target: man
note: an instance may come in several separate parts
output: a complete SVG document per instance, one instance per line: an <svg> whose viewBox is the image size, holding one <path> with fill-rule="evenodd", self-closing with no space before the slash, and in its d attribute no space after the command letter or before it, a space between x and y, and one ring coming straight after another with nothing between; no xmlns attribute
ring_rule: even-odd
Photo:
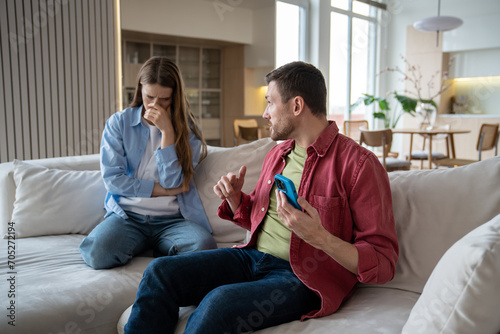
<svg viewBox="0 0 500 334"><path fill-rule="evenodd" d="M333 313L352 292L356 283L384 283L392 279L398 255L398 248L388 176L375 155L339 133L337 125L326 118L326 84L320 71L310 64L295 62L280 67L267 75L268 89L266 97L268 105L263 116L269 123L273 140L287 140L272 149L266 157L259 181L251 194L241 192L247 167L242 166L237 176L231 173L221 178L214 188L215 193L223 200L218 212L219 216L251 231L250 243L238 248L226 248L178 256L155 259L145 271L129 321L125 329L127 333L173 333L177 322L179 306L198 305L186 324L186 333L236 333L252 331L299 319L319 317ZM278 173L294 181L299 196L298 202L304 211L298 210L288 203L284 194L276 190L273 177Z"/></svg>

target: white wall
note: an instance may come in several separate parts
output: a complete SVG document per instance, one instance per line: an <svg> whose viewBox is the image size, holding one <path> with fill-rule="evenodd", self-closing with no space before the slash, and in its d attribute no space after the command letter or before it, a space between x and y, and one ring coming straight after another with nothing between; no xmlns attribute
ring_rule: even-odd
<svg viewBox="0 0 500 334"><path fill-rule="evenodd" d="M485 72L484 68L491 68L489 76L500 71L500 63L496 57L500 43L500 0L441 0L441 15L459 17L465 22L459 29L443 33L443 52L453 52L459 63L461 58L466 58L469 63L477 67L477 63L481 63L481 73ZM406 27L421 19L437 15L438 0L387 0L388 9L380 23L386 30L381 33L381 68L398 66L404 69L404 63L401 57L406 54ZM393 72L379 75L379 94L384 94L390 90L404 91L404 83L400 80L402 76ZM393 144L393 149L399 152L407 151L407 144L403 137L398 137ZM399 126L413 126L414 119L406 115ZM467 72L469 76L475 76L473 67L461 68L460 71ZM482 58L470 58L476 55ZM466 57L461 57L462 52ZM482 52L476 52L479 48Z"/></svg>
<svg viewBox="0 0 500 334"><path fill-rule="evenodd" d="M256 87L266 85L264 78L267 73L274 69L275 65L275 46L276 34L275 21L276 13L274 0L270 0L261 8L256 8L253 10L252 31L252 44L245 46L245 68L251 68L254 72L253 85Z"/></svg>
<svg viewBox="0 0 500 334"><path fill-rule="evenodd" d="M470 51L480 49L492 49L500 47L500 0L441 0L441 16L457 16L465 22L461 27L443 34L443 52L460 51ZM437 15L437 0L388 0L388 10L381 24L387 27L387 31L383 35L382 50L385 57L381 59L381 67L405 66L400 56L405 55L406 45L406 27L423 18ZM380 88L382 93L396 88L403 88L403 84L399 81L399 77L395 75L381 76ZM496 68L500 67L500 62L496 61L488 65Z"/></svg>
<svg viewBox="0 0 500 334"><path fill-rule="evenodd" d="M197 38L248 44L253 43L252 32L252 20L253 14L252 10L239 5L239 2L222 0L139 0L121 0L121 17L122 29L158 34L193 38Z"/></svg>

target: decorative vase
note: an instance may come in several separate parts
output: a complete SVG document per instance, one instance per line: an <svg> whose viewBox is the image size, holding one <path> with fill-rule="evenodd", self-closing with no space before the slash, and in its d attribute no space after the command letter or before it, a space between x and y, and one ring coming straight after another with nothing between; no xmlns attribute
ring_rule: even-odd
<svg viewBox="0 0 500 334"><path fill-rule="evenodd" d="M437 115L437 111L435 107L432 104L428 103L424 103L420 102L416 109L415 109L417 114L420 118L422 120L421 123L426 124L432 129L434 127Z"/></svg>

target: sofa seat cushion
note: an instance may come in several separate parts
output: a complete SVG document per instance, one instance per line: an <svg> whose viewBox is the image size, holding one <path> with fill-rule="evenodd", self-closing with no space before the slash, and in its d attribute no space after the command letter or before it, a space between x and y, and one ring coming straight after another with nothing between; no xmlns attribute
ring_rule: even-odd
<svg viewBox="0 0 500 334"><path fill-rule="evenodd" d="M411 158L411 160L428 160L429 153L428 151L424 151L421 150L417 151L412 151ZM435 160L442 159L446 157L446 155L444 153L440 152L434 152L434 151L430 154L432 154L432 159ZM408 157L408 153L407 154L406 152L405 157Z"/></svg>
<svg viewBox="0 0 500 334"><path fill-rule="evenodd" d="M411 165L410 161L405 160L391 157L386 157L386 165L388 169L400 169L409 168ZM383 158L379 158L380 163L383 164Z"/></svg>
<svg viewBox="0 0 500 334"><path fill-rule="evenodd" d="M0 322L0 333L116 333L116 325L121 314L135 300L136 292L144 270L152 259L148 257L137 257L125 266L107 270L94 270L85 264L78 250L78 246L84 235L66 235L35 237L15 240L16 251L14 268L10 268L6 259L8 240L0 238L0 270L2 274L2 298L0 298L0 306L3 311L3 318ZM9 326L5 314L11 300L15 300L15 327ZM7 298L6 274L14 271L12 285L15 291L15 298Z"/></svg>
<svg viewBox="0 0 500 334"><path fill-rule="evenodd" d="M349 334L372 333L399 334L420 294L401 290L381 287L375 287L359 285L352 296L346 301L336 313L321 318L309 319L303 322L298 320L254 332L260 334L291 334L295 333L320 334ZM191 306L181 308L179 314L179 323L174 334L183 334L188 317L196 308ZM128 319L132 306L122 314L117 327L119 334L124 334L123 329ZM251 325L252 321L258 321L258 315L251 319L243 319L248 321L241 326Z"/></svg>
<svg viewBox="0 0 500 334"><path fill-rule="evenodd" d="M500 333L500 318L494 314L500 309L500 214L490 221L480 226L455 243L444 255L434 269L424 288L423 293L412 310L408 321L404 327L403 333Z"/></svg>

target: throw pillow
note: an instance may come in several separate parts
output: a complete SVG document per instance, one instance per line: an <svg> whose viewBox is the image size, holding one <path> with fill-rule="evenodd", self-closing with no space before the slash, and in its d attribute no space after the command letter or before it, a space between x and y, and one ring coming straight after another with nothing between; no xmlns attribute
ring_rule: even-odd
<svg viewBox="0 0 500 334"><path fill-rule="evenodd" d="M240 168L243 164L248 168L245 177L245 182L242 190L246 193L250 193L254 189L260 175L264 159L267 154L277 143L269 138L265 138L250 143L230 148L216 147L209 146L207 157L201 162L196 171L195 182L203 205L213 231L214 240L219 243L241 243L245 238L247 232L240 227L229 221L220 219L217 215L217 210L222 201L214 194L213 188L221 177L231 172L237 175Z"/></svg>
<svg viewBox="0 0 500 334"><path fill-rule="evenodd" d="M15 224L16 237L21 238L45 235L78 233L87 234L103 219L105 212L103 207L106 191L99 171L82 171L51 169L42 166L31 164L16 160L14 164L14 181L16 185L16 192L13 212L11 221Z"/></svg>
<svg viewBox="0 0 500 334"><path fill-rule="evenodd" d="M500 318L496 315L500 305L500 214L487 223L476 228L454 244L442 257L433 271L423 290L422 294L413 308L408 320L403 329L403 333L498 333L500 329Z"/></svg>
<svg viewBox="0 0 500 334"><path fill-rule="evenodd" d="M393 172L389 173L393 203L393 209L400 249L395 278L385 286L421 293L426 282L439 260L450 247L468 233L491 219L500 213L500 156L464 166L455 168Z"/></svg>

